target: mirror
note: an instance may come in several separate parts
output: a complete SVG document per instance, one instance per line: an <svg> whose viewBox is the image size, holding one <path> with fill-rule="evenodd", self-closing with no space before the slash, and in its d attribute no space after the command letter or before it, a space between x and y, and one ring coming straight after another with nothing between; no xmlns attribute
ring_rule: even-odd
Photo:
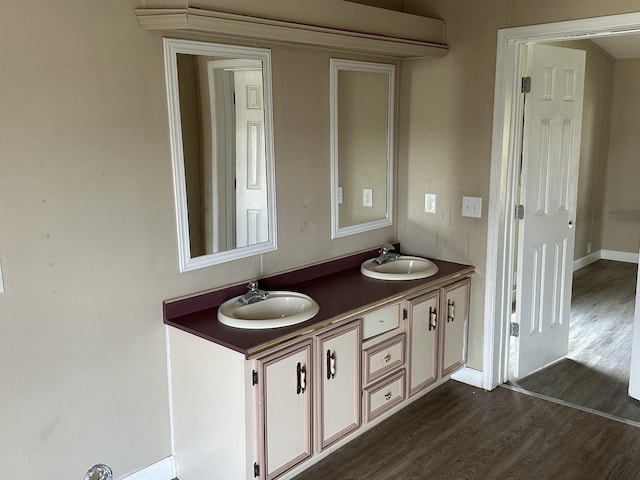
<svg viewBox="0 0 640 480"><path fill-rule="evenodd" d="M392 183L394 140L394 97L395 65L345 60L331 59L330 93L332 220L332 239L392 225Z"/></svg>
<svg viewBox="0 0 640 480"><path fill-rule="evenodd" d="M277 246L276 237L275 192L272 119L270 50L165 38L164 43L166 76L179 252L179 267L182 272L275 250Z"/></svg>

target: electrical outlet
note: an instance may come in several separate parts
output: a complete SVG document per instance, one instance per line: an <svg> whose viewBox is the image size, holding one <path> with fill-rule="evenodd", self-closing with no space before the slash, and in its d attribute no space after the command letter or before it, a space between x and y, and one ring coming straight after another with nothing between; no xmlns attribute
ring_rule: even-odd
<svg viewBox="0 0 640 480"><path fill-rule="evenodd" d="M342 187L339 186L337 189L337 200L338 204L342 204L343 202L343 191Z"/></svg>
<svg viewBox="0 0 640 480"><path fill-rule="evenodd" d="M373 205L373 200L372 198L373 194L372 189L363 189L363 206L366 207L372 207Z"/></svg>
<svg viewBox="0 0 640 480"><path fill-rule="evenodd" d="M462 209L462 216L469 217L477 218L481 218L482 204L482 197L471 197L463 196Z"/></svg>
<svg viewBox="0 0 640 480"><path fill-rule="evenodd" d="M587 241L586 253L589 254L592 252L592 245L590 241L588 243Z"/></svg>
<svg viewBox="0 0 640 480"><path fill-rule="evenodd" d="M436 212L436 194L432 194L426 193L425 196L425 204L424 209L425 213L431 213L435 214Z"/></svg>

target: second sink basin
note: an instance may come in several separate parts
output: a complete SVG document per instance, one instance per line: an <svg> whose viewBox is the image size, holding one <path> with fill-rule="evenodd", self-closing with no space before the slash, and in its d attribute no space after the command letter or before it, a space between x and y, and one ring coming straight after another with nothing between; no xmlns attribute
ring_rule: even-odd
<svg viewBox="0 0 640 480"><path fill-rule="evenodd" d="M262 329L282 327L304 322L314 317L319 312L319 305L310 297L301 293L289 291L270 291L267 299L244 305L240 305L235 301L240 297L235 297L225 302L219 307L217 317L220 322L228 326L249 329Z"/></svg>
<svg viewBox="0 0 640 480"><path fill-rule="evenodd" d="M438 267L430 260L420 257L401 255L397 260L393 260L379 265L375 263L374 259L367 260L361 264L361 273L368 277L381 280L415 280L430 277L438 272Z"/></svg>

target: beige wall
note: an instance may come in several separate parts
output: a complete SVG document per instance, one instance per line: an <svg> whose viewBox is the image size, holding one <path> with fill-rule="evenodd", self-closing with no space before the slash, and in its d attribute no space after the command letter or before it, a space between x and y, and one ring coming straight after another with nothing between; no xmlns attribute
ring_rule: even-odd
<svg viewBox="0 0 640 480"><path fill-rule="evenodd" d="M134 17L134 1L90 2L79 0L61 3L38 0L27 5L6 5L0 20L0 40L4 46L0 90L0 155L0 250L6 293L0 295L0 438L3 478L38 478L51 468L55 478L81 478L94 462L108 463L118 478L171 455L165 345L161 303L166 299L235 283L374 246L395 238L395 227L331 241L329 174L329 51L272 46L279 250L271 254L179 275L178 267L161 34L144 31ZM363 60L380 58L351 56Z"/></svg>
<svg viewBox="0 0 640 480"><path fill-rule="evenodd" d="M274 104L279 250L270 254L184 274L178 274L167 117L160 34L142 30L133 15L136 0L101 2L36 0L5 5L0 20L3 66L0 76L0 250L6 293L0 295L0 442L4 478L36 478L51 469L58 478L80 478L93 463L104 462L113 467L117 478L171 455L164 333L161 316L161 300L258 277L380 244L395 237L394 228L330 241L328 52L278 46L273 48ZM640 9L638 2L588 0L506 1L405 1L403 6L448 20L450 54L442 60L406 62L403 68L400 132L398 236L409 251L478 265L473 287L470 366L481 367L485 251L496 28L513 25ZM483 196L483 219L461 218L461 195ZM428 216L421 212L425 192L437 193L439 214Z"/></svg>
<svg viewBox="0 0 640 480"><path fill-rule="evenodd" d="M640 77L640 60L619 60L615 62L613 86L613 95L611 119L611 140L609 150L606 181L606 194L604 208L605 213L602 234L602 245L603 249L631 253L636 253L640 245L640 139L637 128L640 123L640 95L637 88Z"/></svg>
<svg viewBox="0 0 640 480"><path fill-rule="evenodd" d="M472 0L403 0L403 9L412 13L428 15L446 20L447 26L447 43L451 49L444 59L403 61L401 76L399 167L399 238L403 246L415 253L471 263L478 267L472 289L470 333L468 361L470 367L482 369L484 289L490 159L497 29L502 28L628 12L640 10L640 0L614 0L607 2L595 0L491 0L480 2ZM462 195L483 196L482 220L460 216ZM438 194L438 214L423 213L424 196L426 192Z"/></svg>
<svg viewBox="0 0 640 480"><path fill-rule="evenodd" d="M505 26L506 1L494 0L487 2L442 0L425 2L405 1L405 7L410 6L418 12L446 19L449 53L443 59L406 61L402 63L400 96L398 200L399 216L399 236L403 249L413 253L476 265L477 271L472 283L468 362L473 368L482 369L483 308L488 202L496 39L496 30ZM461 217L462 199L464 195L483 197L482 219ZM437 197L437 214L424 213L424 193L435 193Z"/></svg>

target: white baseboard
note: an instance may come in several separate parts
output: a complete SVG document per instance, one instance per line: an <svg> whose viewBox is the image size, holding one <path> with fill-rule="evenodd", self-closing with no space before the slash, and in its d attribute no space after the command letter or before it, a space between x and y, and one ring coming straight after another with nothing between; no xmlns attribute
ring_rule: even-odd
<svg viewBox="0 0 640 480"><path fill-rule="evenodd" d="M624 252L608 250L600 250L601 257L602 259L619 261L623 262L632 263L639 263L639 254L637 253Z"/></svg>
<svg viewBox="0 0 640 480"><path fill-rule="evenodd" d="M121 477L121 480L171 480L176 478L176 467L174 457L170 456L154 464L130 474Z"/></svg>
<svg viewBox="0 0 640 480"><path fill-rule="evenodd" d="M602 258L601 255L601 249L574 261L573 266L573 270L574 272L580 269L585 267L590 264L593 263Z"/></svg>
<svg viewBox="0 0 640 480"><path fill-rule="evenodd" d="M473 369L467 367L463 367L463 368L459 370L451 375L451 379L479 388L483 388L483 375L481 371Z"/></svg>
<svg viewBox="0 0 640 480"><path fill-rule="evenodd" d="M635 253L607 250L601 249L574 261L573 266L573 270L574 272L600 259L610 260L631 263L639 263L639 254Z"/></svg>

